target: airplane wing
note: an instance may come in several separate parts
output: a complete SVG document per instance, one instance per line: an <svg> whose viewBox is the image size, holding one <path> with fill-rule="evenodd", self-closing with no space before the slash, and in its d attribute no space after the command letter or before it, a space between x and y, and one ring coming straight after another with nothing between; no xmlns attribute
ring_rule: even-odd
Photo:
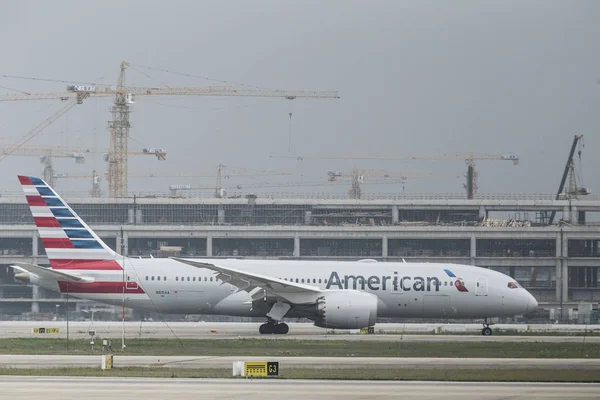
<svg viewBox="0 0 600 400"><path fill-rule="evenodd" d="M212 263L207 263L202 261L171 257L175 260L196 267L209 269L218 273L217 278L224 282L229 283L237 287L238 291L243 290L252 293L253 291L257 298L252 297L254 301L262 297L262 293L254 291L259 287L269 294L283 299L289 302L300 304L313 302L323 292L318 287L297 283L255 273L222 266Z"/></svg>
<svg viewBox="0 0 600 400"><path fill-rule="evenodd" d="M80 276L61 271L54 270L49 268L42 267L34 264L25 263L21 262L13 262L10 266L18 270L23 272L27 272L38 276L43 279L49 279L49 280L74 282L85 283L91 283L95 281L95 279L90 277Z"/></svg>

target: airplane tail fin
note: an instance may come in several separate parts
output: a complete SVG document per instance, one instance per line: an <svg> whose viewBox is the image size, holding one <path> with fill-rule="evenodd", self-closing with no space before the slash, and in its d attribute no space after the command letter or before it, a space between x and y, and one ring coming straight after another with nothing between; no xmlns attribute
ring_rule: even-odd
<svg viewBox="0 0 600 400"><path fill-rule="evenodd" d="M57 193L43 180L35 177L23 176L18 176L23 189L35 223L44 246L52 269L61 270L122 270L121 265L116 261L119 255L107 246L85 223Z"/></svg>

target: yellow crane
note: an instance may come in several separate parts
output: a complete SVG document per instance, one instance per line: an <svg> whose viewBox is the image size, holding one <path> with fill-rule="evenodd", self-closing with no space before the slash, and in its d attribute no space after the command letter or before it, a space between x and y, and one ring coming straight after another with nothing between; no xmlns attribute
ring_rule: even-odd
<svg viewBox="0 0 600 400"><path fill-rule="evenodd" d="M110 135L109 166L108 178L109 184L109 193L111 197L126 197L128 192L128 167L127 163L129 131L131 126L130 121L131 106L137 96L170 96L174 95L193 96L231 96L281 98L291 100L299 98L312 98L335 99L339 98L337 91L294 91L255 89L246 88L241 89L230 86L221 86L164 88L136 87L126 86L125 77L125 72L129 64L125 60L121 64L117 87L97 85L71 85L67 87L67 92L55 93L10 94L0 95L0 101L47 100L58 99L64 101L70 101L67 109L61 112L65 112L75 104L82 104L84 100L90 97L114 97L114 104L111 109L112 118L109 122Z"/></svg>
<svg viewBox="0 0 600 400"><path fill-rule="evenodd" d="M327 173L329 182L334 182L338 180L338 178L351 178L351 187L349 191L350 198L355 199L360 199L362 195L362 190L361 186L367 177L375 177L380 178L393 179L397 182L404 184L407 179L444 179L455 178L455 176L445 175L441 175L430 173L404 172L389 172L384 170L370 169L359 169L355 168L350 171L344 172L340 172L330 171Z"/></svg>
<svg viewBox="0 0 600 400"><path fill-rule="evenodd" d="M493 154L487 154L472 152L443 152L441 153L409 153L404 155L394 156L350 156L346 157L325 155L321 156L282 155L272 154L270 158L294 159L298 161L311 160L349 160L356 161L361 160L365 161L370 160L394 161L409 160L464 160L467 166L466 181L463 187L467 190L467 198L472 199L476 197L478 186L478 174L475 168L476 161L492 160L501 161L510 161L514 165L518 165L520 159L517 155L510 153L501 155Z"/></svg>

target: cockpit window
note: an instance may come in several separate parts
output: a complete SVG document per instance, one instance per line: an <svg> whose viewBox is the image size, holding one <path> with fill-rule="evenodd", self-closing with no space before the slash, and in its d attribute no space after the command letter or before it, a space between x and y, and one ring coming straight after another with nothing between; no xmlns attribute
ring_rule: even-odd
<svg viewBox="0 0 600 400"><path fill-rule="evenodd" d="M519 286L516 282L512 281L508 283L508 288L515 289L519 288Z"/></svg>

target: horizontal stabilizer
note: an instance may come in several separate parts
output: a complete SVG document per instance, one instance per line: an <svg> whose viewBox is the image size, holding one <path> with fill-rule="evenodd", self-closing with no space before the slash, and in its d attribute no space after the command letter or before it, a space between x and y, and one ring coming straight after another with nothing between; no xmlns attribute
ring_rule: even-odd
<svg viewBox="0 0 600 400"><path fill-rule="evenodd" d="M84 283L91 283L95 281L95 279L90 277L80 276L73 274L39 266L38 265L20 262L13 262L10 266L18 270L30 273L36 275L41 278L50 280L61 281Z"/></svg>

